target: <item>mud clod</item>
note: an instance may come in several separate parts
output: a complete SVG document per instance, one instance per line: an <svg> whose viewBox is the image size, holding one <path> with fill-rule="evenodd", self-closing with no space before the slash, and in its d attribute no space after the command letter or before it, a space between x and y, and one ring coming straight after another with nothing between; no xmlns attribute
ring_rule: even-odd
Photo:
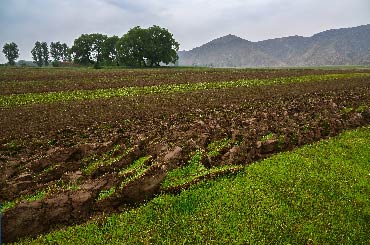
<svg viewBox="0 0 370 245"><path fill-rule="evenodd" d="M40 200L31 202L23 202L16 206L18 208L11 209L4 214L3 221L4 242L9 242L16 241L18 238L26 236L32 236L41 233L50 231L53 227L61 225L68 225L78 223L82 220L86 219L90 215L94 196L88 191L78 191L76 192L69 192L61 193L56 196L51 197L44 200Z"/></svg>

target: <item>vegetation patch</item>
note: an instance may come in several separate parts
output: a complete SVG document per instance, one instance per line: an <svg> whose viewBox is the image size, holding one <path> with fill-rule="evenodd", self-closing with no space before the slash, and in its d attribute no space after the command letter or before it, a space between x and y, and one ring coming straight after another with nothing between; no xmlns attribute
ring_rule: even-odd
<svg viewBox="0 0 370 245"><path fill-rule="evenodd" d="M99 193L98 200L102 200L107 198L114 194L116 190L114 186L112 187L111 188L107 190L103 190Z"/></svg>
<svg viewBox="0 0 370 245"><path fill-rule="evenodd" d="M130 148L125 151L117 156L113 155L120 150L121 146L120 145L116 145L108 152L97 158L96 155L94 155L84 159L83 162L85 162L85 166L87 166L82 169L82 172L86 175L90 175L97 169L101 166L108 166L121 159L131 151L132 151L132 148Z"/></svg>
<svg viewBox="0 0 370 245"><path fill-rule="evenodd" d="M270 133L268 134L263 136L261 140L263 142L265 142L274 138L276 136L272 133Z"/></svg>
<svg viewBox="0 0 370 245"><path fill-rule="evenodd" d="M201 150L197 150L190 159L186 165L175 169L169 172L166 176L164 180L161 184L161 186L164 191L178 187L184 187L194 182L194 183L206 178L207 176L211 176L216 175L219 173L223 173L229 170L237 170L241 168L241 166L235 165L229 165L213 167L209 169L207 168L201 163L202 159L206 155ZM208 154L212 156L217 156L219 152L218 150L223 148L230 143L230 139L221 139L223 140L216 141L208 145L209 149L212 150Z"/></svg>
<svg viewBox="0 0 370 245"><path fill-rule="evenodd" d="M203 155L202 151L198 150L193 154L193 155L186 165L182 167L174 169L167 174L164 180L161 185L164 189L175 186L181 185L191 181L207 172L207 168L204 167L201 162Z"/></svg>
<svg viewBox="0 0 370 245"><path fill-rule="evenodd" d="M226 138L210 143L207 147L207 155L210 157L216 157L220 155L220 151L226 148L230 147L231 143L231 140L227 138Z"/></svg>
<svg viewBox="0 0 370 245"><path fill-rule="evenodd" d="M363 105L360 106L355 109L356 112L361 113L362 113L369 109L369 106Z"/></svg>
<svg viewBox="0 0 370 245"><path fill-rule="evenodd" d="M153 157L149 155L150 156L147 156L141 157L133 162L128 168L122 170L117 174L120 176L124 177L124 182L123 180L119 188L122 188L128 184L130 182L138 178L144 174L148 169L147 162Z"/></svg>
<svg viewBox="0 0 370 245"><path fill-rule="evenodd" d="M53 164L48 167L44 169L43 170L40 174L46 174L53 170L54 169L60 166L60 164Z"/></svg>
<svg viewBox="0 0 370 245"><path fill-rule="evenodd" d="M48 188L37 192L37 193L29 195L22 196L14 200L6 202L0 207L2 207L0 211L0 212L4 213L5 212L9 209L12 208L18 204L18 203L26 201L30 202L43 199L47 194L49 194L51 189L49 188Z"/></svg>
<svg viewBox="0 0 370 245"><path fill-rule="evenodd" d="M17 141L13 140L13 141L7 143L2 146L1 146L0 150L6 151L7 153L7 155L12 156L17 155L18 153L22 148L22 147Z"/></svg>
<svg viewBox="0 0 370 245"><path fill-rule="evenodd" d="M69 183L62 180L58 180L54 185L49 186L50 193L53 192L61 191L66 190L75 191L80 189L80 187L78 183Z"/></svg>

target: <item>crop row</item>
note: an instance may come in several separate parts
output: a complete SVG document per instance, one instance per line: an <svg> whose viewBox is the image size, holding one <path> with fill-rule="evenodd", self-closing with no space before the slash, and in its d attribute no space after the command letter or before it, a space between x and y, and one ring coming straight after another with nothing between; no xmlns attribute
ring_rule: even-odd
<svg viewBox="0 0 370 245"><path fill-rule="evenodd" d="M169 77L181 79L182 77L186 78L191 75L210 76L208 75L238 76L242 75L251 78L262 78L266 76L270 77L274 75L279 76L292 76L305 75L324 74L337 73L360 72L368 72L368 70L342 70L334 69L330 70L316 69L237 69L229 69L193 68L174 68L168 69L164 68L160 69L100 69L102 70L59 68L61 69L42 69L26 68L19 69L0 68L0 82L28 82L37 81L49 83L56 81L77 81L82 79L86 79L91 81L117 79L118 80L131 80L137 78L141 79L154 78L165 79Z"/></svg>
<svg viewBox="0 0 370 245"><path fill-rule="evenodd" d="M266 79L303 76L312 75L337 74L345 74L357 72L368 73L368 70L338 70L306 69L218 69L187 69L183 68L163 69L154 70L150 69L137 69L133 70L127 69L98 70L78 69L0 69L0 95L4 95L30 93L57 92L64 91L85 90L106 89L111 88L132 87L130 86L140 87L170 84L177 84L207 82L230 81L260 79Z"/></svg>
<svg viewBox="0 0 370 245"><path fill-rule="evenodd" d="M10 107L23 105L58 102L77 100L84 100L105 99L115 97L125 97L155 94L189 92L201 90L218 89L267 85L279 84L296 83L315 81L329 81L341 79L352 79L370 77L370 74L364 73L355 73L351 74L337 74L317 75L313 75L297 77L288 77L276 79L264 79L242 80L235 81L213 82L190 83L186 84L173 84L139 87L129 87L114 89L81 90L79 91L41 93L33 93L4 96L0 96L0 107Z"/></svg>

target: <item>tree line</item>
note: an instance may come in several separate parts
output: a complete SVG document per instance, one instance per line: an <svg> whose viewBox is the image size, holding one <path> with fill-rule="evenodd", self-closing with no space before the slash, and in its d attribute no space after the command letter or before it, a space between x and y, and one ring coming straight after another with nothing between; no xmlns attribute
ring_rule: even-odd
<svg viewBox="0 0 370 245"><path fill-rule="evenodd" d="M31 51L33 62L39 66L49 66L50 62L54 66L58 66L62 63L69 62L86 66L91 65L95 67L106 66L119 66L117 65L136 67L147 67L160 66L161 63L167 64L174 63L178 60L177 52L179 48L179 43L173 38L173 34L164 28L155 25L146 29L139 26L132 28L120 38L117 36L109 36L97 33L93 34L83 34L74 40L73 46L69 48L67 44L58 42L51 42L49 47L46 42L37 41ZM15 65L15 61L19 56L19 48L13 41L12 43L6 43L3 48L3 52L8 60L8 65Z"/></svg>

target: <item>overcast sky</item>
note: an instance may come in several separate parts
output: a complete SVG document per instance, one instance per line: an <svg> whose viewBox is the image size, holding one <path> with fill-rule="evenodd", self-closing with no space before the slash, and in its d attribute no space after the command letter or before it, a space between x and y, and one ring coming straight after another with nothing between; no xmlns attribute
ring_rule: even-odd
<svg viewBox="0 0 370 245"><path fill-rule="evenodd" d="M174 38L180 43L180 50L188 50L201 45L215 38L229 34L233 34L251 41L258 41L273 38L294 35L311 36L315 33L330 29L370 24L370 0L215 0L211 1L203 0L137 0L133 1L125 0L0 0L0 42L1 48L7 42L15 41L20 49L20 59L31 60L30 51L36 41L57 41L66 42L70 47L75 38L85 33L98 33L121 36L134 26L148 27L154 25L164 27L174 34ZM5 56L0 54L0 63L5 63Z"/></svg>

